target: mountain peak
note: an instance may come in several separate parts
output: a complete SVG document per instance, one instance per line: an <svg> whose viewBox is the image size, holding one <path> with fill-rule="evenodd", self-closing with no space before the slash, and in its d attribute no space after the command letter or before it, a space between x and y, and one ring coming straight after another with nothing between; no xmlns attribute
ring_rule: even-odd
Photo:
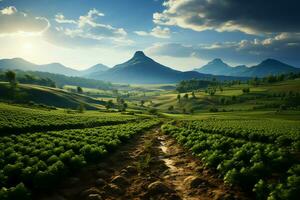
<svg viewBox="0 0 300 200"><path fill-rule="evenodd" d="M267 59L262 61L261 64L268 64L281 63L280 61L273 59L269 58Z"/></svg>
<svg viewBox="0 0 300 200"><path fill-rule="evenodd" d="M134 57L146 57L146 56L143 51L136 51L134 55Z"/></svg>
<svg viewBox="0 0 300 200"><path fill-rule="evenodd" d="M213 59L210 63L225 63L221 60L223 59L217 58Z"/></svg>

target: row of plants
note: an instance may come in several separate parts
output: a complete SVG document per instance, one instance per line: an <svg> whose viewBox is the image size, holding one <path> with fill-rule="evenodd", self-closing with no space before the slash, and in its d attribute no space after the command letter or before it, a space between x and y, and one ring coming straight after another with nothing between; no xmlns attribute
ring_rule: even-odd
<svg viewBox="0 0 300 200"><path fill-rule="evenodd" d="M142 120L137 122L110 126L105 126L94 128L79 129L59 131L42 132L5 136L0 138L0 199L6 200L17 199L14 197L24 195L23 199L30 198L30 191L37 190L48 190L52 188L64 178L79 170L88 164L96 163L104 159L107 154L117 149L123 143L130 140L133 136L146 130L158 124L159 120Z"/></svg>
<svg viewBox="0 0 300 200"><path fill-rule="evenodd" d="M203 120L196 122L172 122L163 126L162 130L173 137L186 148L193 152L194 155L200 158L205 166L210 169L215 170L223 180L226 185L239 187L251 195L255 195L257 199L265 200L286 199L292 200L299 198L300 192L300 162L297 155L300 154L287 146L283 147L279 146L281 145L252 141L246 138L223 135L219 133L209 132L205 132L194 128L196 123L201 124L205 123Z"/></svg>
<svg viewBox="0 0 300 200"><path fill-rule="evenodd" d="M276 144L281 147L290 147L296 150L300 150L300 124L296 121L289 121L285 120L284 122L279 120L271 120L263 119L265 120L257 119L240 119L232 120L234 119L227 120L213 119L209 119L209 120L197 121L190 122L185 124L186 128L199 131L202 131L206 133L219 134L230 137L243 139L255 142L259 142Z"/></svg>
<svg viewBox="0 0 300 200"><path fill-rule="evenodd" d="M35 109L25 108L3 104L1 104L0 109L0 132L3 134L33 132L49 130L60 130L74 128L79 128L92 127L104 125L110 125L124 123L135 120L138 118L135 116L123 115L112 113L104 113L100 114L98 113L70 114L64 113L61 111L47 111Z"/></svg>

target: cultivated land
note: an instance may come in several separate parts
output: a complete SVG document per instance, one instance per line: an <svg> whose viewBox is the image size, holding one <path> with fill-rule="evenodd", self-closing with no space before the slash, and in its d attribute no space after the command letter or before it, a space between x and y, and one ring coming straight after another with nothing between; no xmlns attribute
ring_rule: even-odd
<svg viewBox="0 0 300 200"><path fill-rule="evenodd" d="M8 200L17 199L91 199L201 199L298 199L300 191L300 164L299 160L300 140L300 113L299 106L300 78L256 85L246 83L216 86L213 95L210 88L203 88L179 93L175 91L176 85L171 84L157 85L146 85L120 86L112 90L84 88L79 93L76 86L66 86L62 89L26 84L11 85L4 82L0 83L1 96L0 111L0 199Z"/></svg>

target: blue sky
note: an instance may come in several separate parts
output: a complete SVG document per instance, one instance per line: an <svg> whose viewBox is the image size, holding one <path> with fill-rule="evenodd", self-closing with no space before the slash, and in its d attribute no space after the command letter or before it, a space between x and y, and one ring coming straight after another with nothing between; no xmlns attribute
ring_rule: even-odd
<svg viewBox="0 0 300 200"><path fill-rule="evenodd" d="M135 51L142 50L151 57L165 65L182 70L189 70L202 65L210 60L218 57L234 66L241 64L253 65L267 58L273 58L281 60L289 64L300 67L298 55L300 48L300 28L299 23L300 15L296 8L298 4L296 0L261 1L257 0L250 1L226 0L90 0L0 0L0 58L22 57L32 62L40 64L54 62L58 62L73 68L82 69L98 63L102 63L111 66L125 61L130 58Z"/></svg>

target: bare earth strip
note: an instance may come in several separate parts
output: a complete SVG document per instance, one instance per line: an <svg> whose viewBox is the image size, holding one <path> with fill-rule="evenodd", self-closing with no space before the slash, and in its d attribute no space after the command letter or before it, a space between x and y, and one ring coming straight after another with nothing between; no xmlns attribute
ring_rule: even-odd
<svg viewBox="0 0 300 200"><path fill-rule="evenodd" d="M128 143L115 152L104 159L103 163L85 169L76 176L66 180L60 185L56 191L48 194L37 194L35 199L50 200L77 200L81 199L94 200L99 200L103 199L108 200L136 200L140 199L145 200L204 200L211 199L215 200L236 199L248 199L245 194L241 193L238 189L226 187L221 179L217 178L213 173L203 167L200 161L176 143L174 139L161 133L159 127L142 135L137 136Z"/></svg>

